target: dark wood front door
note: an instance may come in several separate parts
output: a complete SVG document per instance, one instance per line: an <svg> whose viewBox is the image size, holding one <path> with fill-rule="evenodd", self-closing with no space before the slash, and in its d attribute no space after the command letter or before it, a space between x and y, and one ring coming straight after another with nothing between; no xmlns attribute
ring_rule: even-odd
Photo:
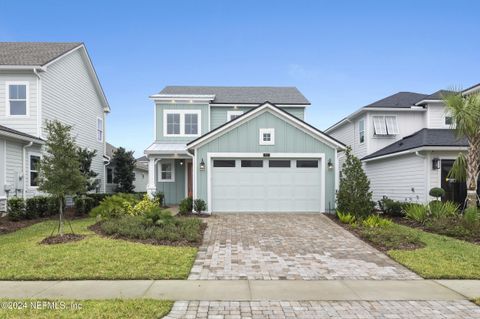
<svg viewBox="0 0 480 319"><path fill-rule="evenodd" d="M443 199L445 201L452 201L460 204L464 203L466 196L466 182L458 182L452 179L448 179L448 175L453 165L454 160L441 160L441 186L445 191L446 193Z"/></svg>
<svg viewBox="0 0 480 319"><path fill-rule="evenodd" d="M190 196L188 197L193 196L193 177L192 162L188 162L187 165L187 195Z"/></svg>

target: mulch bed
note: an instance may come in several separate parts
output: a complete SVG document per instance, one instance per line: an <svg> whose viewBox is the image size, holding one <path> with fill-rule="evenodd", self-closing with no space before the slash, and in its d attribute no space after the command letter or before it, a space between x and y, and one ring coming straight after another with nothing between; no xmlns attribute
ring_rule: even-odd
<svg viewBox="0 0 480 319"><path fill-rule="evenodd" d="M39 243L48 245L59 244L65 243L78 241L81 240L87 236L83 235L77 234L67 233L69 234L60 235L50 236L44 239Z"/></svg>
<svg viewBox="0 0 480 319"><path fill-rule="evenodd" d="M175 216L182 217L194 217L203 218L207 218L211 217L211 214L201 213L201 214L191 212L182 214L179 213Z"/></svg>
<svg viewBox="0 0 480 319"><path fill-rule="evenodd" d="M10 220L6 217L1 217L0 220L0 235L9 233L14 232L18 230L32 225L41 222L48 220L48 218L41 218L29 220L12 221Z"/></svg>
<svg viewBox="0 0 480 319"><path fill-rule="evenodd" d="M381 244L380 243L371 241L364 237L362 231L361 226L353 227L348 224L341 223L337 216L333 214L324 214L334 222L348 231L361 240L367 243L375 248L380 251L385 253L392 249ZM394 249L401 250L414 250L425 247L424 244L417 243L417 244L406 242L402 242L399 246Z"/></svg>
<svg viewBox="0 0 480 319"><path fill-rule="evenodd" d="M172 246L177 247L183 246L183 247L187 246L192 247L198 247L202 245L204 233L207 227L207 223L202 223L201 228L201 235L200 239L196 242L191 242L186 240L176 241L165 240L151 239L138 239L120 235L109 235L104 232L101 226L102 222L99 222L95 224L88 227L88 229L103 237L114 239L118 239L133 242L152 245Z"/></svg>

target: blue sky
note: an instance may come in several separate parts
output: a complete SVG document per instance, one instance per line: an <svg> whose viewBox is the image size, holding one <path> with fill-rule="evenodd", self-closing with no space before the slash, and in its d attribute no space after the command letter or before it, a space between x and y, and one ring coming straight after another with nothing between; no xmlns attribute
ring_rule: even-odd
<svg viewBox="0 0 480 319"><path fill-rule="evenodd" d="M480 81L480 32L480 1L259 1L242 0L232 1L1 1L0 41L81 41L86 44L112 109L107 121L107 138L111 143L135 150L138 157L153 140L153 104L147 97L159 91L166 85L242 85L297 86L313 104L307 111L307 121L322 129L362 106L398 91L429 93L454 86L468 87Z"/></svg>

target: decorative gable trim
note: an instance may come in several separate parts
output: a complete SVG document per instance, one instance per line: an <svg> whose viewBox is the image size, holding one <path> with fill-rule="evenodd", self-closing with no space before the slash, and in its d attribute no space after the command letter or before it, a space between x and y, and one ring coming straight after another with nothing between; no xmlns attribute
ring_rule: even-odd
<svg viewBox="0 0 480 319"><path fill-rule="evenodd" d="M345 145L314 127L299 119L269 102L266 102L261 105L247 112L233 120L222 125L187 144L187 148L191 149L199 147L224 134L263 113L263 112L268 110L278 117L283 119L299 129L309 134L313 137L336 149L345 149Z"/></svg>

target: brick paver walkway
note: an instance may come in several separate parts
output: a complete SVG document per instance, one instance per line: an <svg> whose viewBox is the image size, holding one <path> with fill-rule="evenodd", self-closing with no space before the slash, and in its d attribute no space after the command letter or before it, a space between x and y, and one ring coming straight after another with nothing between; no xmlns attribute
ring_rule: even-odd
<svg viewBox="0 0 480 319"><path fill-rule="evenodd" d="M340 227L321 214L226 214L215 215L207 219L208 225L203 244L200 249L188 279L257 279L266 280L289 279L306 280L339 279L420 279L417 275L400 265Z"/></svg>
<svg viewBox="0 0 480 319"><path fill-rule="evenodd" d="M339 302L317 301L291 302L268 301L262 302L247 301L243 302L213 302L209 301L191 302L181 301L175 303L171 312L165 319L182 318L238 319L243 318L259 319L270 318L324 318L375 319L379 318L404 319L413 319L417 318L430 319L444 319L448 318L471 319L480 318L480 308L468 301L351 301Z"/></svg>

